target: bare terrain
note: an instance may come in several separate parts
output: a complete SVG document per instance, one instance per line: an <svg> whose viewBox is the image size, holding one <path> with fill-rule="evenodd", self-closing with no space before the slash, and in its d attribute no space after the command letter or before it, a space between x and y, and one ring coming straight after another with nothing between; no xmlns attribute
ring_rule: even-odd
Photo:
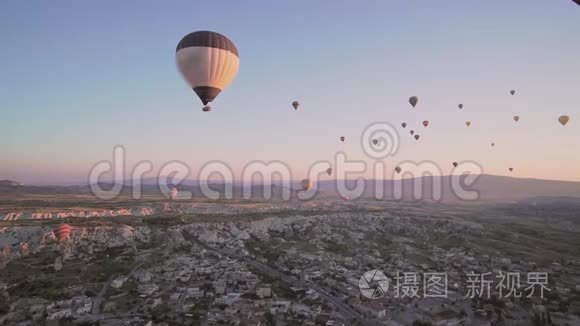
<svg viewBox="0 0 580 326"><path fill-rule="evenodd" d="M349 201L327 197L310 201L218 200L170 200L152 193L136 201L126 195L111 201L100 201L88 194L56 193L30 193L29 189L19 197L3 192L0 210L0 325L64 324L79 325L211 325L215 324L272 325L580 325L580 205L575 198L536 197L515 202L458 204L361 199ZM381 271L388 280L388 287L375 298L367 297L361 290L361 279L368 271ZM444 276L446 283L434 297L429 284L432 275ZM64 234L57 229L64 223L70 226L70 234ZM376 290L378 282L371 281L369 287ZM501 279L509 274L511 283Z"/></svg>

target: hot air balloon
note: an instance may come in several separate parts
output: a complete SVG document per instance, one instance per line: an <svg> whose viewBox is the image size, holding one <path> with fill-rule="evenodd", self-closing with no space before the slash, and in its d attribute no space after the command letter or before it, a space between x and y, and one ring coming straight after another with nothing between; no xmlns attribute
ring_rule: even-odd
<svg viewBox="0 0 580 326"><path fill-rule="evenodd" d="M416 135L414 136L415 140L419 140L420 136L421 135Z"/></svg>
<svg viewBox="0 0 580 326"><path fill-rule="evenodd" d="M301 186L303 191L304 190L306 191L310 189L311 187L311 183L309 179L304 179L301 182Z"/></svg>
<svg viewBox="0 0 580 326"><path fill-rule="evenodd" d="M510 94L513 95L515 94L515 90L510 90Z"/></svg>
<svg viewBox="0 0 580 326"><path fill-rule="evenodd" d="M513 168L510 167L509 170L511 173L513 170Z"/></svg>
<svg viewBox="0 0 580 326"><path fill-rule="evenodd" d="M458 166L458 163L457 162L453 162L453 166L456 167Z"/></svg>
<svg viewBox="0 0 580 326"><path fill-rule="evenodd" d="M397 173L398 175L401 171L401 168L400 167L396 167L395 170Z"/></svg>
<svg viewBox="0 0 580 326"><path fill-rule="evenodd" d="M340 137L341 142L344 142L345 141L345 137L343 136Z"/></svg>
<svg viewBox="0 0 580 326"><path fill-rule="evenodd" d="M491 145L493 148L495 145L495 143L492 142Z"/></svg>
<svg viewBox="0 0 580 326"><path fill-rule="evenodd" d="M292 107L293 106L295 110L297 110L300 104L298 101L293 101L292 103Z"/></svg>
<svg viewBox="0 0 580 326"><path fill-rule="evenodd" d="M376 145L378 144L378 140L377 139L373 139L372 142L375 146Z"/></svg>
<svg viewBox="0 0 580 326"><path fill-rule="evenodd" d="M176 48L176 60L178 68L185 80L198 96L206 108L208 103L213 101L218 95L222 91L230 84L238 72L239 64L239 55L236 47L233 42L223 35L215 32L207 31L197 31L187 35L181 39ZM202 111L209 112L209 108Z"/></svg>
<svg viewBox="0 0 580 326"><path fill-rule="evenodd" d="M71 226L65 223L63 223L56 227L53 231L53 233L58 241L61 242L66 240L69 239L70 234L71 230Z"/></svg>
<svg viewBox="0 0 580 326"><path fill-rule="evenodd" d="M170 190L170 198L171 200L175 200L176 196L177 198L178 191L176 187L171 187Z"/></svg>
<svg viewBox="0 0 580 326"><path fill-rule="evenodd" d="M424 121L423 122L424 127L427 127L429 125L429 121L426 120Z"/></svg>
<svg viewBox="0 0 580 326"><path fill-rule="evenodd" d="M569 120L569 116L565 115L561 115L558 119L561 124L565 126L567 124Z"/></svg>
<svg viewBox="0 0 580 326"><path fill-rule="evenodd" d="M410 134L413 135L414 134L414 130L410 130Z"/></svg>
<svg viewBox="0 0 580 326"><path fill-rule="evenodd" d="M471 123L472 122L468 121L465 123L468 128L471 124Z"/></svg>
<svg viewBox="0 0 580 326"><path fill-rule="evenodd" d="M332 173L332 168L328 168L327 170L326 168L326 173L330 176Z"/></svg>
<svg viewBox="0 0 580 326"><path fill-rule="evenodd" d="M461 109L463 108L463 104L458 104L458 108Z"/></svg>
<svg viewBox="0 0 580 326"><path fill-rule="evenodd" d="M519 120L519 115L518 117L517 115L513 117L514 121L518 122Z"/></svg>
<svg viewBox="0 0 580 326"><path fill-rule="evenodd" d="M413 96L409 98L409 102L414 108L417 104L418 102L418 98L417 96Z"/></svg>
<svg viewBox="0 0 580 326"><path fill-rule="evenodd" d="M407 124L404 122L400 125L404 128L406 128Z"/></svg>

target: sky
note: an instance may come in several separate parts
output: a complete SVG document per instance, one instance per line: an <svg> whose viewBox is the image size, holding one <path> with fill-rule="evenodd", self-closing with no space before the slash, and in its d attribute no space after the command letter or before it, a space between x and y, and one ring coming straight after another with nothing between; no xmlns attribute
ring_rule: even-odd
<svg viewBox="0 0 580 326"><path fill-rule="evenodd" d="M452 161L476 161L485 174L580 181L580 59L580 8L570 0L408 1L371 0L362 2L329 0L309 1L121 1L105 0L92 2L31 0L0 2L0 179L10 179L30 184L86 182L90 170L98 161L111 160L114 145L125 147L128 169L145 160L152 162L155 171L171 160L189 165L193 179L205 162L219 160L230 165L238 179L244 166L254 160L285 162L291 169L293 178L300 179L315 161L332 160L337 152L344 152L349 160L374 161L361 150L361 133L371 123L382 120L397 127L400 151L383 161L390 170L402 161L432 161L440 166L444 174L451 173ZM231 85L214 100L212 113L202 113L200 101L179 75L175 63L175 47L182 37L195 30L212 30L228 36L236 45L240 54L240 71ZM556 121L561 113L572 118L565 128ZM415 94L420 102L414 110L407 101ZM421 137L417 142L407 131L414 128ZM291 106L293 99L302 103L297 112ZM430 120L428 129L420 125L423 120ZM521 117L517 124L511 118L516 114Z"/></svg>

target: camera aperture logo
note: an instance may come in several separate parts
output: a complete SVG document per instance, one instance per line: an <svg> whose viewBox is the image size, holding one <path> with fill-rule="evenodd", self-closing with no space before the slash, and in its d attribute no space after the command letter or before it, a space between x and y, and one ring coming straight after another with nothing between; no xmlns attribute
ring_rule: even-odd
<svg viewBox="0 0 580 326"><path fill-rule="evenodd" d="M389 281L386 275L382 271L376 270L372 270L367 272L359 279L359 288L362 295L367 298L372 299L377 299L381 298L385 296L388 290L389 286Z"/></svg>

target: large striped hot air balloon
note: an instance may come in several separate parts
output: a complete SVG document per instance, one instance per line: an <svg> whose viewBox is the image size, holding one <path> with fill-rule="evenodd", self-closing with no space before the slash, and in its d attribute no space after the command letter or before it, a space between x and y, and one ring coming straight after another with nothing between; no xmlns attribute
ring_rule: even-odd
<svg viewBox="0 0 580 326"><path fill-rule="evenodd" d="M185 80L198 96L204 105L204 111L209 111L208 103L213 101L218 95L223 90L231 83L238 71L239 65L239 55L236 47L233 42L223 35L215 32L207 31L198 31L189 34L182 38L178 44L176 50L176 60L178 68Z"/></svg>
<svg viewBox="0 0 580 326"><path fill-rule="evenodd" d="M70 225L63 223L56 227L53 231L53 233L58 241L61 242L66 240L69 239L70 233L72 229Z"/></svg>

